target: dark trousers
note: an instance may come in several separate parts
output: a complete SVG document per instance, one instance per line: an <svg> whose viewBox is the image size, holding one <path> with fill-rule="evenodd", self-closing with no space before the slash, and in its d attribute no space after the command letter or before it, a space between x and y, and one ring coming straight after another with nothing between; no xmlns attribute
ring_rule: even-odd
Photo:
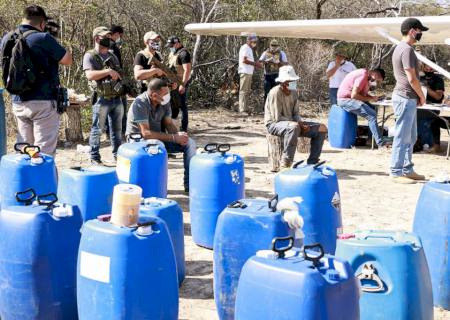
<svg viewBox="0 0 450 320"><path fill-rule="evenodd" d="M324 141L326 137L327 133L319 131L320 124L312 122L301 122L310 128L305 132L301 130L300 126L297 122L289 121L279 121L281 122L272 123L267 126L267 129L270 134L282 137L283 141L283 146L282 163L289 166L293 162L296 150L298 138L299 136L303 137L307 137L311 139L311 149L309 157L307 161L308 164L316 164L319 160L321 154Z"/></svg>
<svg viewBox="0 0 450 320"><path fill-rule="evenodd" d="M180 104L179 108L172 108L172 119L177 119L180 111L181 110L182 115L181 122L181 126L180 130L183 131L187 131L188 127L188 108L187 101L188 95L187 97L188 86L186 86L185 89L185 93L183 94L179 94L179 98Z"/></svg>
<svg viewBox="0 0 450 320"><path fill-rule="evenodd" d="M271 89L277 85L276 81L274 80L278 77L278 73L276 74L266 74L264 77L264 90L265 94L264 97L264 101L266 100L267 96Z"/></svg>

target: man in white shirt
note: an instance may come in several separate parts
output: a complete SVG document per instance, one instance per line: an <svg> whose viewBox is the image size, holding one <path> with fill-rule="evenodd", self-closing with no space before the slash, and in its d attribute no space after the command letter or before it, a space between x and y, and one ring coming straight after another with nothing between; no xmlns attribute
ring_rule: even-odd
<svg viewBox="0 0 450 320"><path fill-rule="evenodd" d="M242 45L239 52L239 63L238 72L240 76L239 106L239 113L249 112L249 102L248 102L251 89L252 78L255 67L260 68L262 64L258 61L255 62L253 50L257 44L257 39L256 35L252 34L247 36L247 40L246 44Z"/></svg>
<svg viewBox="0 0 450 320"><path fill-rule="evenodd" d="M331 105L337 105L337 93L340 85L344 79L346 75L357 69L354 64L346 59L346 54L342 51L336 51L336 56L335 61L330 62L326 71L326 74L329 80L329 93Z"/></svg>

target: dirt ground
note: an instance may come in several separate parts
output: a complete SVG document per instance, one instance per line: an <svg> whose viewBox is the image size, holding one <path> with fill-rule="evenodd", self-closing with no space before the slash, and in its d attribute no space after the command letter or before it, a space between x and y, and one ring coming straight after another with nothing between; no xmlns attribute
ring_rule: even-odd
<svg viewBox="0 0 450 320"><path fill-rule="evenodd" d="M390 181L388 173L390 154L367 148L361 148L349 150L339 150L333 149L326 143L321 159L326 160L328 164L337 170L338 174L342 201L344 232L352 232L356 230L367 229L404 230L411 231L415 207L423 184L409 185L398 185ZM232 151L245 157L246 197L269 197L273 195L273 184L274 174L269 172L267 164L267 148L262 116L240 117L224 109L205 111L191 111L190 133L200 147L210 142L227 143L232 144ZM182 193L182 177L183 171L182 156L178 155L176 160L169 160L169 198L177 201L184 209L187 277L180 291L180 319L210 320L217 319L213 297L212 251L198 247L193 243L190 233L190 227L188 197ZM450 174L450 160L446 160L443 155L415 154L414 159L416 171L429 177L445 172ZM76 165L88 165L88 156L77 153L73 147L58 151L57 162L60 168ZM450 312L435 309L435 319L450 319ZM111 158L110 148L105 141L102 153L105 159ZM297 153L296 160L306 159L306 155ZM326 123L326 118L318 120ZM447 141L445 134L442 140Z"/></svg>

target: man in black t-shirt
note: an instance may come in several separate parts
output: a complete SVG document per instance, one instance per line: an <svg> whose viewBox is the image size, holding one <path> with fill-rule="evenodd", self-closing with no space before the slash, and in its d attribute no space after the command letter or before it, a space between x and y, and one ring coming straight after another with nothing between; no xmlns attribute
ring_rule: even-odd
<svg viewBox="0 0 450 320"><path fill-rule="evenodd" d="M147 88L147 84L151 79L156 78L162 78L165 74L161 69L157 68L150 62L153 56L159 61L162 62L162 57L160 53L160 42L161 38L155 31L149 31L144 36L144 40L145 48L137 53L134 60L134 75L135 79L139 81L140 87L140 93L146 92Z"/></svg>
<svg viewBox="0 0 450 320"><path fill-rule="evenodd" d="M439 111L431 111L418 109L417 112L418 138L415 148L417 150L422 150L426 144L430 148L432 152L440 152L440 130L439 121L440 119L431 113L439 114ZM420 79L422 86L426 86L427 90L426 102L431 104L434 103L443 103L445 86L443 78L434 72L436 71L429 66L425 65L423 67L424 76Z"/></svg>
<svg viewBox="0 0 450 320"><path fill-rule="evenodd" d="M190 82L192 67L191 56L187 49L182 44L180 40L177 36L170 36L166 46L170 48L170 54L168 58L168 65L173 71L177 73L178 77L183 83L178 88L179 98L179 110L175 105L177 98L172 90L172 97L174 101L172 103L172 118L176 119L181 108L182 116L180 131L187 131L188 127L188 117L187 94L187 89Z"/></svg>

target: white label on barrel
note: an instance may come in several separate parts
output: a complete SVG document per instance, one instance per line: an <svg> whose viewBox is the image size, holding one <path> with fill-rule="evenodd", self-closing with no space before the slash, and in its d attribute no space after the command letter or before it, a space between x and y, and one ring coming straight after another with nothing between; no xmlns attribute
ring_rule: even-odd
<svg viewBox="0 0 450 320"><path fill-rule="evenodd" d="M97 281L105 283L110 283L110 257L98 255L83 251L81 251L80 260L80 275L86 278Z"/></svg>
<svg viewBox="0 0 450 320"><path fill-rule="evenodd" d="M232 180L232 182L236 184L240 184L240 180L239 171L235 169L236 170L231 170L230 172Z"/></svg>
<svg viewBox="0 0 450 320"><path fill-rule="evenodd" d="M121 181L129 183L130 182L131 162L129 159L122 157L118 156L117 159L116 170L118 178Z"/></svg>

